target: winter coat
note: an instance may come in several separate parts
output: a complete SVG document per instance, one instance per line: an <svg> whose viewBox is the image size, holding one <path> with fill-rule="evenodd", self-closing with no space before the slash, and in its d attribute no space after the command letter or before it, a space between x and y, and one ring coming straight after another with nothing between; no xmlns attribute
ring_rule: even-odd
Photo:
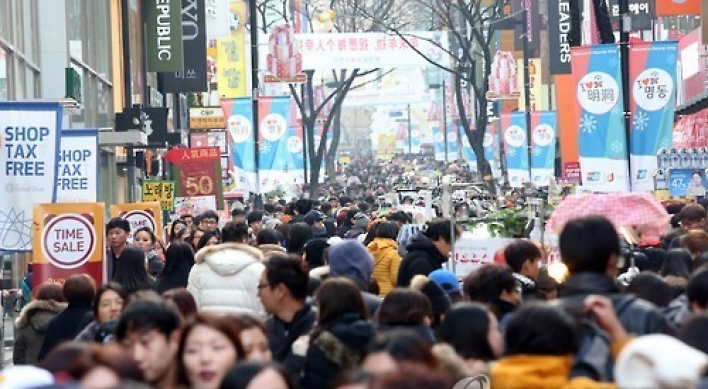
<svg viewBox="0 0 708 389"><path fill-rule="evenodd" d="M571 306L582 306L582 302L589 294L599 294L611 299L616 310L619 301L622 297L616 284L615 280L603 274L590 272L582 272L572 276L563 282L560 292L560 301ZM663 315L652 303L639 299L635 299L620 312L616 312L620 321L629 333L635 335L644 335L654 333L669 333L672 329Z"/></svg>
<svg viewBox="0 0 708 389"><path fill-rule="evenodd" d="M397 287L408 287L412 279L415 275L427 275L436 270L442 268L442 264L448 261L448 258L441 253L429 238L422 234L419 234L411 239L411 243L406 247L407 253L405 257L402 261L398 272Z"/></svg>
<svg viewBox="0 0 708 389"><path fill-rule="evenodd" d="M38 355L45 337L45 331L50 321L58 314L66 308L66 303L62 303L52 300L36 300L27 304L22 310L15 322L16 329L15 336L15 341L13 349L13 362L15 365L28 364L36 364L38 361Z"/></svg>
<svg viewBox="0 0 708 389"><path fill-rule="evenodd" d="M490 377L494 389L514 389L518 388L531 389L545 389L549 388L564 389L597 389L604 388L613 389L617 386L613 383L598 382L585 377L570 378L571 369L573 365L573 356L557 356L527 355L521 354L505 357L492 364ZM613 357L616 358L621 350L627 343L627 341L612 344Z"/></svg>
<svg viewBox="0 0 708 389"><path fill-rule="evenodd" d="M304 375L301 381L301 387L311 389L325 389L330 387L331 380L342 372L356 368L364 358L368 346L375 335L374 327L355 314L344 314L337 321L312 339L305 358Z"/></svg>
<svg viewBox="0 0 708 389"><path fill-rule="evenodd" d="M304 360L304 355L299 355L293 351L293 343L302 336L308 335L312 330L317 319L317 314L307 302L294 316L290 323L286 323L274 315L266 320L265 325L267 332L268 343L272 352L273 360L281 363L292 377L299 377L302 371Z"/></svg>
<svg viewBox="0 0 708 389"><path fill-rule="evenodd" d="M37 359L41 362L47 354L60 344L66 341L72 341L92 320L94 315L89 301L77 301L75 302L70 302L67 308L54 317L48 324L45 331L45 337Z"/></svg>
<svg viewBox="0 0 708 389"><path fill-rule="evenodd" d="M205 311L226 314L238 314L243 313L262 314L263 308L258 297L258 286L260 277L265 268L261 262L262 254L260 250L244 244L234 243L224 243L205 247L196 254L195 263L189 274L187 288L193 295L200 311Z"/></svg>
<svg viewBox="0 0 708 389"><path fill-rule="evenodd" d="M379 290L379 294L383 296L387 295L391 290L395 288L399 270L402 259L398 252L398 245L396 241L392 239L380 238L375 238L367 247L369 251L374 256L374 268L372 276L377 283Z"/></svg>

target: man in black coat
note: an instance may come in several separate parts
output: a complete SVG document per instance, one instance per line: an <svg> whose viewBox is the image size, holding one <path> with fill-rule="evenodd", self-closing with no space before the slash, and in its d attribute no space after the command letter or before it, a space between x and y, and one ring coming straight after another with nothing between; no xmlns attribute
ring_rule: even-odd
<svg viewBox="0 0 708 389"><path fill-rule="evenodd" d="M416 275L423 275L427 276L432 272L441 268L443 264L447 262L448 258L453 246L463 231L459 225L456 225L453 231L450 220L446 218L437 218L428 222L424 230L416 236L412 238L411 243L406 246L407 253L400 266L397 281L397 287L408 287L412 279Z"/></svg>

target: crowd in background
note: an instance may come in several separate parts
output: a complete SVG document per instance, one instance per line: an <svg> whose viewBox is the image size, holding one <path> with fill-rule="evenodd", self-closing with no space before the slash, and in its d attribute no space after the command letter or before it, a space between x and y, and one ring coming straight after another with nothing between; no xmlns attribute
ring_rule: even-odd
<svg viewBox="0 0 708 389"><path fill-rule="evenodd" d="M446 219L430 219L420 233L401 241L399 231L412 217L407 212L391 210L383 217L364 192L358 197L331 197L319 202L302 199L283 204L267 203L262 211L235 207L226 222L213 211L184 216L171 224L164 243L149 228L136 231L128 245L130 226L124 219L112 218L106 226L108 282L100 285L87 274L72 275L62 284L44 283L31 287L31 297L16 320L17 333L13 357L14 365L0 373L0 388L28 388L46 385L95 389L114 388L263 388L278 389L449 388L462 379L484 375L495 389L562 388L670 388L704 387L708 347L704 331L708 323L708 238L705 207L695 203L673 210L675 229L660 239L644 239L638 248L627 249L609 220L594 215L570 221L559 236L560 252L568 273L562 281L551 278L545 263L545 252L530 240L517 239L504 248L497 263L485 265L462 279L445 268L452 247L463 230ZM624 283L616 278L632 261L643 272Z"/></svg>

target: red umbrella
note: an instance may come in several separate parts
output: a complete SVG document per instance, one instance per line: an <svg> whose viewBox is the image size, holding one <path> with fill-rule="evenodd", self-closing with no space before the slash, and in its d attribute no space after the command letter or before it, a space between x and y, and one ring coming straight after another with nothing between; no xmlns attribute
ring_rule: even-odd
<svg viewBox="0 0 708 389"><path fill-rule="evenodd" d="M590 215L600 215L609 219L617 229L624 227L638 227L643 234L658 236L663 235L670 221L670 216L660 202L653 195L646 193L614 193L610 194L585 194L568 196L561 202L552 214L546 227L553 232L559 234L568 221L575 218Z"/></svg>

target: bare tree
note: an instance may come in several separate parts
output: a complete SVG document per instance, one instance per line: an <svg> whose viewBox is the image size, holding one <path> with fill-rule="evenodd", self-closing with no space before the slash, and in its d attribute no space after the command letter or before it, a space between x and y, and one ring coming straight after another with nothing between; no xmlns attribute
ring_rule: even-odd
<svg viewBox="0 0 708 389"><path fill-rule="evenodd" d="M432 40L428 40L450 55L453 59L451 64L437 62L411 44L411 34L396 26L382 25L384 30L401 37L414 50L428 61L431 65L451 74L456 106L462 127L476 156L478 171L491 190L495 190L490 163L485 157L483 142L488 121L487 108L487 98L488 84L493 58L492 46L494 37L494 28L491 22L503 18L509 0L409 0L409 7L418 9L419 13L430 19L430 26L434 29L442 28L448 30L449 47L443 47ZM475 112L467 112L465 101L465 90L475 98L476 103L471 108ZM377 20L373 15L366 15L371 20ZM471 126L471 117L474 117L474 126Z"/></svg>

